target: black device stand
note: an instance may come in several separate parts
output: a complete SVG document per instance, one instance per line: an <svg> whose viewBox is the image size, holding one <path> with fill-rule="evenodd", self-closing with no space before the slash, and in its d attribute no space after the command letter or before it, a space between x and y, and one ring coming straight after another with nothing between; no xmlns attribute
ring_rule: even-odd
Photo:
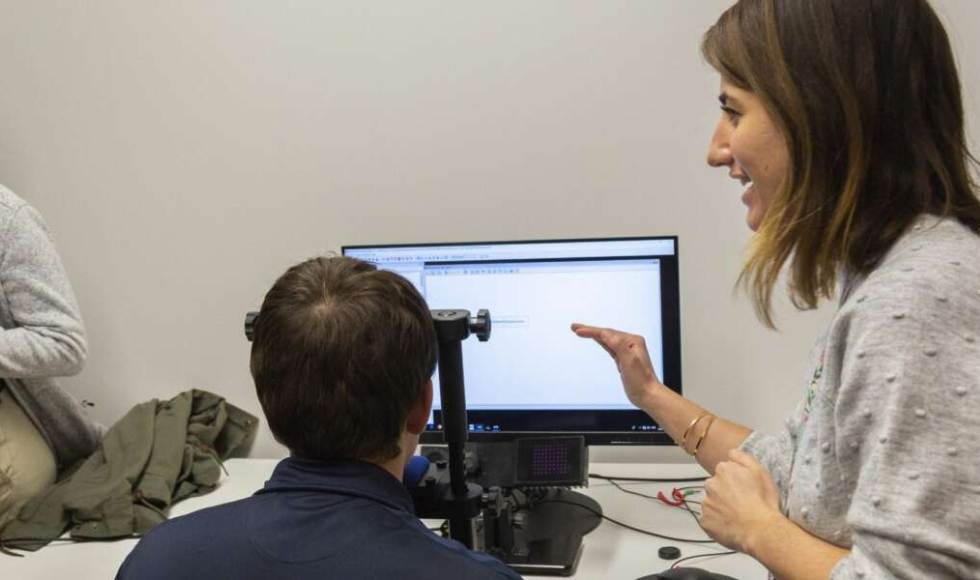
<svg viewBox="0 0 980 580"><path fill-rule="evenodd" d="M487 552L497 557L523 575L548 575L569 576L575 573L582 551L582 537L601 524L601 508L595 500L574 491L553 488L537 492L531 491L511 490L511 496L516 504L526 506L515 510L502 511L496 518L484 520Z"/></svg>
<svg viewBox="0 0 980 580"><path fill-rule="evenodd" d="M431 310L439 347L439 370L443 438L448 448L449 486L432 498L449 522L449 536L471 549L481 549L503 561L522 574L571 576L575 572L582 550L582 537L600 524L602 511L599 504L587 496L569 490L551 487L501 489L495 486L489 489L467 482L465 455L468 430L461 342L474 332L482 342L490 339L490 313L482 309L473 320L467 310ZM478 534L478 525L482 519L482 534Z"/></svg>
<svg viewBox="0 0 980 580"><path fill-rule="evenodd" d="M482 342L490 338L491 326L489 311L481 310L476 318L471 320L469 310L432 310L431 314L435 325L439 351L438 369L440 381L440 394L442 410L443 434L449 452L450 489L446 497L441 498L441 503L448 508L450 537L471 549L477 549L476 522L482 511L483 489L479 486L467 483L465 469L465 447L468 430L461 342L474 332Z"/></svg>

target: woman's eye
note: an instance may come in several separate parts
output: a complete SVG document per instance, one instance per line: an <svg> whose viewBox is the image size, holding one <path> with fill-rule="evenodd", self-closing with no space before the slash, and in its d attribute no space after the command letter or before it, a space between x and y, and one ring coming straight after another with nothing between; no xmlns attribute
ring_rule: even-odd
<svg viewBox="0 0 980 580"><path fill-rule="evenodd" d="M740 113L731 108L726 106L722 106L721 109L728 117L731 122L736 123L741 116Z"/></svg>

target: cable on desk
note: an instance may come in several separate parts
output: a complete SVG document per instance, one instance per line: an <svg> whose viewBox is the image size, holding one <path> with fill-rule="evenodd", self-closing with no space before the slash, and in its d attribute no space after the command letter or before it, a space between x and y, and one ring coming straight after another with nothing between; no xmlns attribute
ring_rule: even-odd
<svg viewBox="0 0 980 580"><path fill-rule="evenodd" d="M658 500L658 497L640 492L628 489L619 484L615 479L611 478L603 478L616 488L624 493L634 495L645 498L654 500Z"/></svg>
<svg viewBox="0 0 980 580"><path fill-rule="evenodd" d="M703 528L701 525L700 518L701 512L700 510L696 512L690 507L689 503L695 503L699 505L701 504L701 502L689 501L685 501L684 507L691 515L695 520L699 527Z"/></svg>
<svg viewBox="0 0 980 580"><path fill-rule="evenodd" d="M686 494L680 497L675 494L675 498L678 502L674 503L667 501L662 497L662 493L655 496L628 489L621 485L613 478L608 478L605 480L622 492L657 501L676 507L683 508L691 514L700 527L700 511L694 511L689 504L700 505L701 502L686 499ZM701 490L704 486L686 486L688 487L675 488L674 492L684 492L694 490Z"/></svg>
<svg viewBox="0 0 980 580"><path fill-rule="evenodd" d="M624 481L646 482L661 483L686 482L701 482L706 481L710 477L676 478L644 478L630 477L608 476L595 473L589 473L589 477L598 479Z"/></svg>
<svg viewBox="0 0 980 580"><path fill-rule="evenodd" d="M609 517L602 513L588 506L569 501L553 499L554 500L543 500L536 502L540 504L549 503L561 503L576 506L586 510L610 522L630 530L647 535L676 542L702 544L715 544L716 542L710 539L706 540L684 538L680 538L657 533L632 526Z"/></svg>
<svg viewBox="0 0 980 580"><path fill-rule="evenodd" d="M733 551L726 551L722 552L705 554L694 555L678 559L671 565L671 569L677 568L680 563L691 560L701 558L720 557L737 554L739 552Z"/></svg>

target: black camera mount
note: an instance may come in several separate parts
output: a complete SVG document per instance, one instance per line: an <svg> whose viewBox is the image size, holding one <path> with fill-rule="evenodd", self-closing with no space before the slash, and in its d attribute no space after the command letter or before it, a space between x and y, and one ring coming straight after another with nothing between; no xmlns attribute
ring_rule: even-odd
<svg viewBox="0 0 980 580"><path fill-rule="evenodd" d="M491 319L488 310L480 310L475 318L471 318L468 310L432 310L431 314L435 326L439 351L438 369L440 381L440 394L444 439L448 447L450 478L450 490L440 501L448 514L450 536L471 549L477 549L476 519L482 514L484 496L482 487L467 482L465 468L465 448L468 430L461 342L474 333L482 343L488 341L491 333Z"/></svg>

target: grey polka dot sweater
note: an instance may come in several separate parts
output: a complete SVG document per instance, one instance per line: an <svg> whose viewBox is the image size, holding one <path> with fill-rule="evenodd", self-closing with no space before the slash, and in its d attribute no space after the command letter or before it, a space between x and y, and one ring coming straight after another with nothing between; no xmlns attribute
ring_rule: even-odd
<svg viewBox="0 0 980 580"><path fill-rule="evenodd" d="M853 551L835 568L832 578L980 578L980 238L955 221L924 217L895 244L878 268L865 277L847 282L838 313L812 351L806 378L806 395L778 435L751 434L742 447L768 467L780 491L782 511L811 534Z"/></svg>

